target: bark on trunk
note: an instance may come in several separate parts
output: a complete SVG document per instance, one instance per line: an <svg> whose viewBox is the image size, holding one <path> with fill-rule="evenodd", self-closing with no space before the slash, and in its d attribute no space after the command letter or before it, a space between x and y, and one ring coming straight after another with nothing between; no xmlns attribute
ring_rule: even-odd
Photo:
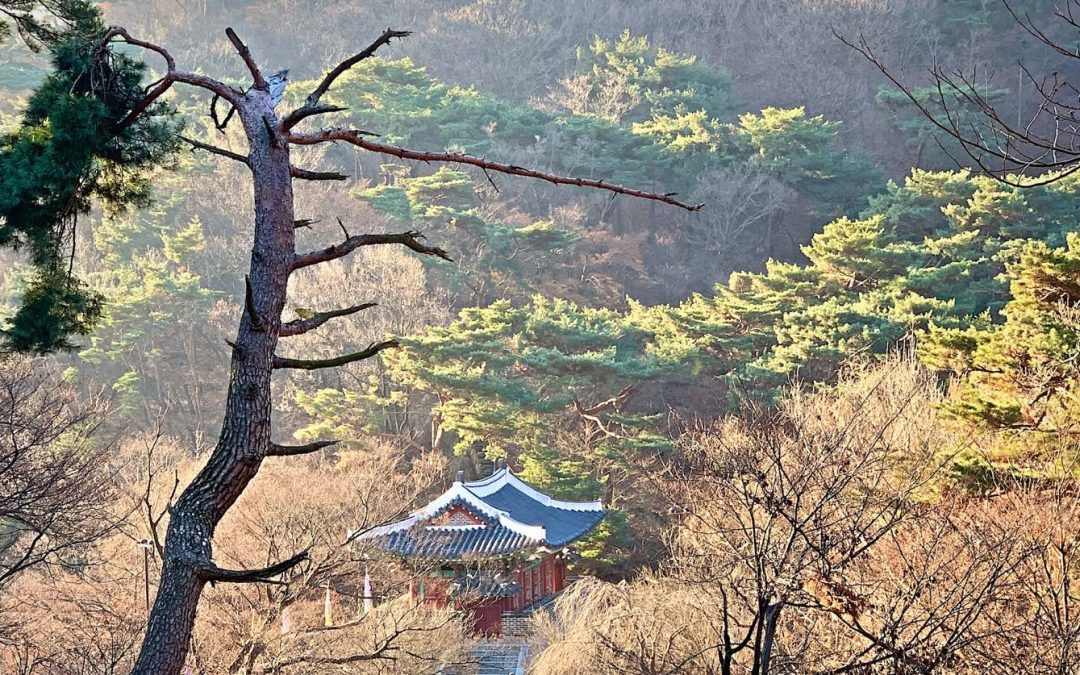
<svg viewBox="0 0 1080 675"><path fill-rule="evenodd" d="M294 253L294 212L288 143L277 137L278 121L266 92L254 88L242 97L236 110L249 142L254 188L255 227L250 269L250 301L245 303L231 361L230 379L222 432L210 458L173 507L165 541L162 576L134 673L141 675L168 675L182 673L200 596L212 561L212 541L217 524L256 474L269 448L271 433L270 378L288 279Z"/></svg>

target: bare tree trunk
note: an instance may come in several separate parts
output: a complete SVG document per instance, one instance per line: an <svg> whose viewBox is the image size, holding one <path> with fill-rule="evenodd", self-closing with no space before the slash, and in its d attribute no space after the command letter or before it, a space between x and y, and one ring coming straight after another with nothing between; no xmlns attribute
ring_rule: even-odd
<svg viewBox="0 0 1080 675"><path fill-rule="evenodd" d="M294 254L294 212L288 143L271 136L279 123L266 92L254 88L241 97L237 112L250 144L249 162L254 182L255 228L250 270L250 289L233 350L224 422L220 438L208 462L184 492L172 510L165 544L160 586L149 619L142 650L132 673L150 675L182 672L202 587L214 574L206 567L212 559L211 542L219 521L255 475L269 449L271 428L270 382L289 273Z"/></svg>
<svg viewBox="0 0 1080 675"><path fill-rule="evenodd" d="M776 603L766 607L763 619L765 624L763 642L760 657L760 671L761 675L768 675L770 666L771 656L778 620L782 607L782 603Z"/></svg>

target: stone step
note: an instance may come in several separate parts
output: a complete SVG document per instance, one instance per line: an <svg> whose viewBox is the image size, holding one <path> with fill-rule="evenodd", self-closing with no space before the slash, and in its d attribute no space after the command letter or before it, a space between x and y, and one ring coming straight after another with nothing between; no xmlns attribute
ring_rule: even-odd
<svg viewBox="0 0 1080 675"><path fill-rule="evenodd" d="M524 675L528 649L526 644L517 642L491 641L478 644L469 650L470 663L442 670L443 675Z"/></svg>

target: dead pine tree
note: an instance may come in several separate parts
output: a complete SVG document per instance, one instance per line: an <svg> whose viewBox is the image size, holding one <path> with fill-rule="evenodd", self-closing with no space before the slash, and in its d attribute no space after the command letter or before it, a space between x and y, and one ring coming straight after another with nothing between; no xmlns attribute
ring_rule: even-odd
<svg viewBox="0 0 1080 675"><path fill-rule="evenodd" d="M481 170L542 180L557 184L588 187L664 203L692 211L702 207L677 201L673 195L651 193L596 180L561 176L462 154L420 151L379 143L370 131L334 127L314 132L296 131L299 122L342 109L321 100L341 75L395 39L410 35L405 31L387 30L367 47L334 67L297 109L282 115L277 109L285 83L278 77L265 78L254 55L231 28L225 33L246 66L252 80L250 88L241 91L205 75L181 71L167 48L133 37L125 28L113 27L102 37L101 52L107 53L112 43L124 43L154 53L165 61L166 71L121 123L132 123L175 85L189 85L212 94L211 112L217 121L214 105L224 101L242 126L248 147L245 155L189 139L192 146L246 165L251 171L254 188L255 225L244 306L232 353L224 420L220 437L207 463L183 491L172 508L164 544L161 578L134 673L151 675L182 672L202 590L206 583L260 583L286 572L307 558L305 550L263 569L225 569L214 564L212 544L216 526L251 481L267 456L296 456L315 452L335 444L331 439L298 446L279 445L272 440L270 383L274 370L330 368L376 356L380 351L397 346L392 340L374 344L361 351L322 361L277 357L278 339L310 332L329 320L361 311L365 305L318 313L311 318L282 322L288 279L295 270L341 258L363 246L400 245L418 253L450 259L445 250L424 244L418 232L348 235L340 244L309 252L296 252L293 180L342 180L341 174L308 170L292 163L291 147L343 141L364 150L403 159L470 165Z"/></svg>

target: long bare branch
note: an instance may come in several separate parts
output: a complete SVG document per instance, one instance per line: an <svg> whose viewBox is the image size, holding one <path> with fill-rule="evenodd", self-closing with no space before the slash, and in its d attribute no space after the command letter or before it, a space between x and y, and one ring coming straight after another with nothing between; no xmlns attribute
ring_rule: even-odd
<svg viewBox="0 0 1080 675"><path fill-rule="evenodd" d="M288 456L294 456L310 454L335 445L341 441L335 440L326 440L324 441L318 441L302 445L282 445L275 443L271 443L267 452L267 456L275 456L279 457Z"/></svg>
<svg viewBox="0 0 1080 675"><path fill-rule="evenodd" d="M248 47L240 39L231 27L226 27L226 35L244 62L253 78L254 86L259 89L264 90L268 89L268 85L260 70L254 60Z"/></svg>
<svg viewBox="0 0 1080 675"><path fill-rule="evenodd" d="M317 251L295 255L292 267L293 270L340 258L363 246L394 244L402 245L418 253L435 256L450 261L452 260L443 249L426 245L421 243L422 233L410 232L391 234L370 234L350 236L342 243Z"/></svg>
<svg viewBox="0 0 1080 675"><path fill-rule="evenodd" d="M361 351L329 359L315 359L311 360L280 357L274 356L273 369L296 369L313 370L337 367L351 363L371 358L384 350L398 347L399 343L394 339L373 344Z"/></svg>
<svg viewBox="0 0 1080 675"><path fill-rule="evenodd" d="M343 181L348 179L348 175L337 172L330 171L326 172L309 170L294 166L290 167L290 175L294 178L313 181Z"/></svg>
<svg viewBox="0 0 1080 675"><path fill-rule="evenodd" d="M1030 15L1026 12L1022 15L1010 4L1009 0L1000 0L1016 23L1027 33L1046 46L1051 48L1060 55L1072 59L1080 59L1080 54L1073 51L1049 36L1035 24ZM1058 18L1075 27L1075 23L1071 18L1058 10L1055 14Z"/></svg>
<svg viewBox="0 0 1080 675"><path fill-rule="evenodd" d="M307 549L287 559L267 567L249 570L232 570L221 568L211 563L200 566L199 573L202 578L214 582L243 583L265 583L271 581L272 577L277 576L291 569L310 557Z"/></svg>
<svg viewBox="0 0 1080 675"><path fill-rule="evenodd" d="M215 154L249 165L250 161L248 157L234 152L181 135L179 138L183 141L191 145L193 149L200 149Z"/></svg>
<svg viewBox="0 0 1080 675"><path fill-rule="evenodd" d="M317 312L310 318L295 320L282 324L278 334L281 338L298 335L314 330L331 319L350 315L379 305L375 302L369 302L346 308L321 312Z"/></svg>
<svg viewBox="0 0 1080 675"><path fill-rule="evenodd" d="M565 176L494 161L465 154L419 151L369 140L364 133L348 129L335 128L313 133L288 133L289 142L300 145L312 145L335 141L342 141L373 152L411 160L468 165L499 173L543 180L555 184L594 188L637 198L662 202L690 211L700 210L705 204L690 204L674 199L675 193L655 193L626 187L601 180Z"/></svg>
<svg viewBox="0 0 1080 675"><path fill-rule="evenodd" d="M372 57L381 48L395 38L406 38L414 33L408 30L392 30L388 27L375 41L369 44L361 51L354 54L330 70L319 84L308 96L307 102L297 111L305 109L311 110L340 76L344 75L351 68L366 58Z"/></svg>

